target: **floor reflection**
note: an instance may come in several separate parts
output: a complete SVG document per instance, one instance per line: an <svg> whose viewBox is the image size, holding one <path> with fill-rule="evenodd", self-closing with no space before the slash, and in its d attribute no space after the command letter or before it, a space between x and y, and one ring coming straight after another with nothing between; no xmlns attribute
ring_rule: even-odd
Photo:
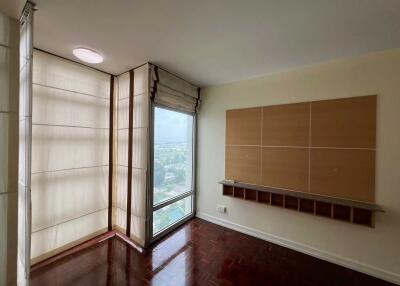
<svg viewBox="0 0 400 286"><path fill-rule="evenodd" d="M49 265L38 269L31 274L31 286L62 285L153 285L157 286L168 285L174 286L189 285L311 285L393 285L354 271L245 235L196 218L192 220L141 254L121 239L115 237L71 256L68 256Z"/></svg>

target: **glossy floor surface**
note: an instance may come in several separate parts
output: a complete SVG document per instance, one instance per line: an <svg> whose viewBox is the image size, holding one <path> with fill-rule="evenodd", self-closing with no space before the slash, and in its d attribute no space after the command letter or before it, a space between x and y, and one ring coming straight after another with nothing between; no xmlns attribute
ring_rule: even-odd
<svg viewBox="0 0 400 286"><path fill-rule="evenodd" d="M192 220L149 249L144 253L140 253L121 239L116 237L107 240L73 255L68 256L36 270L31 273L31 286L84 285L217 285L309 285L364 285L394 285L366 275L269 243L216 225L197 218Z"/></svg>

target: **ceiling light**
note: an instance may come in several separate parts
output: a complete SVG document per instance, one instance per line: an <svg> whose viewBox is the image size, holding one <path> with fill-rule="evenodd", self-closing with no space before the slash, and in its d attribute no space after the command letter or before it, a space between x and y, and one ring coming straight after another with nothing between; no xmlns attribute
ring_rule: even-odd
<svg viewBox="0 0 400 286"><path fill-rule="evenodd" d="M95 64L103 62L103 58L99 53L89 49L85 48L77 48L73 50L73 54L78 58L83 61L88 63Z"/></svg>

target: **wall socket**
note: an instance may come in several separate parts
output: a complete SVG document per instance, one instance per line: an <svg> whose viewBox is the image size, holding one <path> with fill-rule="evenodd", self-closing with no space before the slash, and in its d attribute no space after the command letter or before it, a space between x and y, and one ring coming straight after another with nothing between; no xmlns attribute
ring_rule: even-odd
<svg viewBox="0 0 400 286"><path fill-rule="evenodd" d="M222 205L217 205L217 209L216 207L217 212L222 213L226 213L227 211L227 210L226 206Z"/></svg>

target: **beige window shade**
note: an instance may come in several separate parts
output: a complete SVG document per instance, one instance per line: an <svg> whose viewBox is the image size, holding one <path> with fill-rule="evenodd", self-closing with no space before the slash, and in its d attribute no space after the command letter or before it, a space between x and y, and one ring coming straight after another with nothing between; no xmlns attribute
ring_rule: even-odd
<svg viewBox="0 0 400 286"><path fill-rule="evenodd" d="M35 262L79 241L106 231L107 227L108 201L108 165L110 94L110 75L89 68L36 50L34 56L33 84L32 179L32 244L31 256Z"/></svg>
<svg viewBox="0 0 400 286"><path fill-rule="evenodd" d="M0 13L0 285L16 285L17 281L17 256L18 228L17 221L18 213L17 209L18 199L18 110L18 95L19 73L18 59L19 53L19 22L11 19Z"/></svg>
<svg viewBox="0 0 400 286"><path fill-rule="evenodd" d="M127 203L126 204L127 192L126 193L127 185L128 161L127 152L127 146L128 139L127 135L129 112L129 74L128 72L121 75L116 78L117 86L117 119L118 117L117 126L117 157L115 155L117 167L117 183L115 207L115 212L114 223L117 229L125 233L127 217L126 209Z"/></svg>
<svg viewBox="0 0 400 286"><path fill-rule="evenodd" d="M182 111L193 113L198 111L200 103L200 97L197 87L162 69L154 65L150 65L150 91L152 99L154 103Z"/></svg>
<svg viewBox="0 0 400 286"><path fill-rule="evenodd" d="M133 92L133 111L131 115L133 120L132 131L132 186L131 193L132 197L131 202L131 238L144 246L145 238L146 204L146 196L148 164L148 144L149 122L149 107L148 74L149 66L146 64L138 68L134 69ZM117 107L118 119L118 153L116 157L118 168L115 213L114 221L117 228L124 232L126 231L127 215L127 196L128 166L129 103L130 81L130 76L128 72L117 77L118 85L118 109Z"/></svg>

